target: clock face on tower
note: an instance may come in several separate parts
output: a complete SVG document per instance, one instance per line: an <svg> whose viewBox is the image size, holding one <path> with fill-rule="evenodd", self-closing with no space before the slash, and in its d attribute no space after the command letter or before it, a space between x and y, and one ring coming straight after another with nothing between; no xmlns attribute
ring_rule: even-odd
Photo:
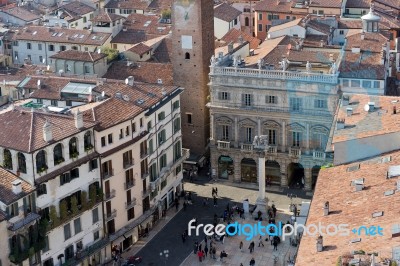
<svg viewBox="0 0 400 266"><path fill-rule="evenodd" d="M191 17L191 13L193 9L195 2L195 0L176 0L175 7L175 15L176 23L179 25L186 24L189 20Z"/></svg>

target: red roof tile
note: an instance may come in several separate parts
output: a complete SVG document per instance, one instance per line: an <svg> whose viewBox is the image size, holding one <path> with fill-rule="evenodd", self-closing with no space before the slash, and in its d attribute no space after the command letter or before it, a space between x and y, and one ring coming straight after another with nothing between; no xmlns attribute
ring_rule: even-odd
<svg viewBox="0 0 400 266"><path fill-rule="evenodd" d="M106 54L100 53L88 52L73 50L64 50L66 51L61 51L53 55L49 58L60 59L89 62L95 62L107 56Z"/></svg>
<svg viewBox="0 0 400 266"><path fill-rule="evenodd" d="M223 3L215 7L214 8L214 17L222 20L228 22L230 22L237 18L242 12L238 10L230 5L226 3Z"/></svg>
<svg viewBox="0 0 400 266"><path fill-rule="evenodd" d="M0 201L8 205L27 195L31 193L35 190L30 184L23 180L17 177L17 176L1 167L0 168ZM15 194L12 189L12 182L17 180L21 181L21 184L22 192L18 194ZM1 216L0 219L1 221Z"/></svg>

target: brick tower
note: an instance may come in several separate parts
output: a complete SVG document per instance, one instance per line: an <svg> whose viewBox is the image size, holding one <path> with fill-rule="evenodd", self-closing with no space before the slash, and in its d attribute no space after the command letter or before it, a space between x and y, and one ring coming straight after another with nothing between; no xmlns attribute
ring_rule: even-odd
<svg viewBox="0 0 400 266"><path fill-rule="evenodd" d="M206 106L209 93L208 79L210 60L214 52L214 36L213 5L214 1L208 0L174 0L172 10L172 59L174 84L185 88L181 98L183 147L191 149L191 155L197 156L197 159L206 152L206 148L210 132L209 111Z"/></svg>

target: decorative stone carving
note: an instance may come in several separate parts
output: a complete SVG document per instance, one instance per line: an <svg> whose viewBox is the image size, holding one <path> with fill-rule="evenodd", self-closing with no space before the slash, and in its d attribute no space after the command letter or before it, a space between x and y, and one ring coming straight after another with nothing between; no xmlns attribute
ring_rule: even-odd
<svg viewBox="0 0 400 266"><path fill-rule="evenodd" d="M239 63L238 60L238 59L235 55L233 58L233 67L237 68Z"/></svg>
<svg viewBox="0 0 400 266"><path fill-rule="evenodd" d="M279 129L280 127L280 126L277 122L273 121L268 121L263 124L265 128L272 129Z"/></svg>
<svg viewBox="0 0 400 266"><path fill-rule="evenodd" d="M257 62L258 68L260 71L264 65L264 60L262 59L258 59L258 64Z"/></svg>
<svg viewBox="0 0 400 266"><path fill-rule="evenodd" d="M210 63L213 68L216 64L216 59L214 55L213 54L210 60Z"/></svg>
<svg viewBox="0 0 400 266"><path fill-rule="evenodd" d="M305 127L302 126L298 123L293 123L287 126L289 131L305 131Z"/></svg>
<svg viewBox="0 0 400 266"><path fill-rule="evenodd" d="M336 74L337 70L336 62L334 62L331 67L330 72L332 74Z"/></svg>
<svg viewBox="0 0 400 266"><path fill-rule="evenodd" d="M233 121L230 119L226 117L217 117L219 118L215 118L217 119L215 120L217 124L226 125L232 125Z"/></svg>
<svg viewBox="0 0 400 266"><path fill-rule="evenodd" d="M310 62L308 60L306 64L306 69L307 73L310 73L312 69L312 66Z"/></svg>
<svg viewBox="0 0 400 266"><path fill-rule="evenodd" d="M255 149L265 149L268 145L268 135L262 135L258 136L255 136L254 139L253 144Z"/></svg>
<svg viewBox="0 0 400 266"><path fill-rule="evenodd" d="M328 135L329 131L326 127L318 125L315 126L314 125L311 129L312 134L313 133L324 134Z"/></svg>
<svg viewBox="0 0 400 266"><path fill-rule="evenodd" d="M285 71L286 71L289 65L289 60L286 58L284 58L281 62L282 70Z"/></svg>
<svg viewBox="0 0 400 266"><path fill-rule="evenodd" d="M256 125L257 124L253 121L249 119L245 119L239 122L239 124L240 127L255 127Z"/></svg>

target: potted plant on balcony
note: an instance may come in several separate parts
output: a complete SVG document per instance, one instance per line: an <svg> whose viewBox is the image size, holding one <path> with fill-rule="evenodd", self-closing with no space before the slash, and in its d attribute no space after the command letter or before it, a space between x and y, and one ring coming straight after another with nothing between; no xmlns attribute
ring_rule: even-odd
<svg viewBox="0 0 400 266"><path fill-rule="evenodd" d="M71 196L71 208L72 214L77 214L79 211L78 205L78 201L76 197L77 196L73 196L72 198Z"/></svg>
<svg viewBox="0 0 400 266"><path fill-rule="evenodd" d="M68 213L68 209L67 202L64 200L63 199L60 203L60 220L63 221L66 217L67 219Z"/></svg>
<svg viewBox="0 0 400 266"><path fill-rule="evenodd" d="M87 153L91 151L92 149L93 151L94 146L92 144L88 144L85 148L85 152L87 152Z"/></svg>
<svg viewBox="0 0 400 266"><path fill-rule="evenodd" d="M87 192L86 191L82 191L81 194L81 205L83 210L86 210L88 206Z"/></svg>
<svg viewBox="0 0 400 266"><path fill-rule="evenodd" d="M49 216L50 220L49 222L50 222L53 229L55 227L58 226L59 222L59 217L57 215L56 207L52 205L53 206L50 206Z"/></svg>
<svg viewBox="0 0 400 266"><path fill-rule="evenodd" d="M43 165L42 167L38 169L38 174L41 175L43 173L47 172L48 166L47 165Z"/></svg>
<svg viewBox="0 0 400 266"><path fill-rule="evenodd" d="M58 159L57 159L55 163L55 165L61 164L61 163L65 161L66 160L62 157Z"/></svg>
<svg viewBox="0 0 400 266"><path fill-rule="evenodd" d="M76 159L79 155L79 152L75 151L77 152L73 152L70 156L72 159Z"/></svg>

